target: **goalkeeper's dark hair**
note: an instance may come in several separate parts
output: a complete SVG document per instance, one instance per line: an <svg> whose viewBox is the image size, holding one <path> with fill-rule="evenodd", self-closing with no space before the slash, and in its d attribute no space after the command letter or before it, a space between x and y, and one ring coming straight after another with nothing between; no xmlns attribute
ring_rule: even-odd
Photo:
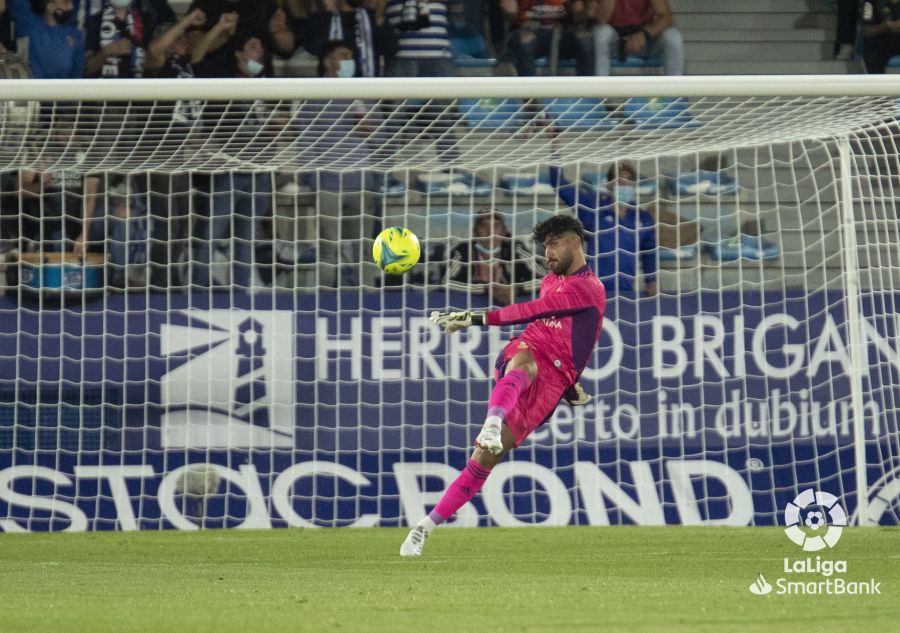
<svg viewBox="0 0 900 633"><path fill-rule="evenodd" d="M536 225L533 230L533 239L539 244L543 244L548 236L559 237L568 232L573 232L580 238L583 243L587 241L587 235L581 222L576 217L569 215L561 214L552 216L552 217Z"/></svg>

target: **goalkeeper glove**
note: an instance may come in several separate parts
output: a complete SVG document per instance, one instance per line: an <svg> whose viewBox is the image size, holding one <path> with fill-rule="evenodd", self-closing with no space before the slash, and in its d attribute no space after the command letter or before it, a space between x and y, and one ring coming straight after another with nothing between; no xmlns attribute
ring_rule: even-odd
<svg viewBox="0 0 900 633"><path fill-rule="evenodd" d="M570 405L575 406L585 405L591 401L593 397L585 392L578 382L569 387L564 396L566 400Z"/></svg>
<svg viewBox="0 0 900 633"><path fill-rule="evenodd" d="M486 314L483 312L467 310L462 312L444 313L433 311L430 316L431 322L443 328L447 334L475 325L482 326L486 324Z"/></svg>

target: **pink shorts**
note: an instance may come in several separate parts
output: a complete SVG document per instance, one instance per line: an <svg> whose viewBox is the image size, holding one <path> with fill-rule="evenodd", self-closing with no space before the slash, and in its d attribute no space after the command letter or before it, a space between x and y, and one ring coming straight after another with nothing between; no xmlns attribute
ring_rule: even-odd
<svg viewBox="0 0 900 633"><path fill-rule="evenodd" d="M507 364L519 351L530 349L538 367L537 377L519 398L515 406L506 416L504 422L514 434L516 447L552 415L559 402L570 386L567 379L553 364L525 342L514 337L504 348L497 360L495 367L495 380L499 380L505 373Z"/></svg>

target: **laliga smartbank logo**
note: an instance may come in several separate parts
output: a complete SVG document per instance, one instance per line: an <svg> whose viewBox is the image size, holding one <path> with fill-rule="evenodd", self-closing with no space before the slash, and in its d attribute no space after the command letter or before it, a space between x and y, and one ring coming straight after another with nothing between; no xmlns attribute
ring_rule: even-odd
<svg viewBox="0 0 900 633"><path fill-rule="evenodd" d="M849 573L847 560L834 560L817 555L814 559L810 557L793 560L787 557L783 558L783 577L776 578L773 585L760 573L749 587L750 592L756 595L859 595L881 594L880 583L873 578L866 580L848 580L843 575ZM835 547L848 523L846 512L835 495L825 492L808 489L803 491L787 504L784 511L785 533L791 541L807 552L815 552Z"/></svg>
<svg viewBox="0 0 900 633"><path fill-rule="evenodd" d="M772 589L772 585L766 580L762 573L760 573L755 581L750 586L750 591L757 595L765 595L771 593Z"/></svg>
<svg viewBox="0 0 900 633"><path fill-rule="evenodd" d="M847 517L836 496L826 492L807 489L799 494L793 501L787 504L784 513L786 527L785 532L791 541L802 547L804 551L812 552L834 547L840 539L843 528L847 525ZM800 526L801 522L807 529Z"/></svg>

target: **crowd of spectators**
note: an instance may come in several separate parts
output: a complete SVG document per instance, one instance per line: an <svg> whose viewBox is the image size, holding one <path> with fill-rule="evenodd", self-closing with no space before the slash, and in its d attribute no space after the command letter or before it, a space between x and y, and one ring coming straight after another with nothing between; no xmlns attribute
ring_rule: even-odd
<svg viewBox="0 0 900 633"><path fill-rule="evenodd" d="M281 61L303 50L315 58L319 77L444 77L456 74L453 37L481 40L480 52L524 76L559 72L567 64L579 75L606 75L617 64L654 65L670 76L684 73L684 46L668 0L193 0L180 18L165 0L0 0L0 54L17 53L36 78L222 77L236 80L276 76ZM37 169L2 174L0 215L9 220L11 206L21 220L18 225L40 248L73 251L102 250L120 268L116 284L214 286L212 267L217 258L230 263L230 282L241 287L257 283L258 243L276 238L271 220L279 176L243 170L209 174L84 175L52 167ZM317 121L323 147L336 155L355 158L356 165L404 140L400 137L375 137L381 115L368 103L336 100L326 104L307 103L294 113L277 112L258 103L235 103L202 109L197 102L180 101L172 113L174 124L204 122L200 129L214 129L216 119L240 122L231 131L231 151L237 157L269 128L302 130L304 118ZM374 282L359 265L380 223L379 185L367 171L318 171L298 178L316 194L314 238L318 241L319 282L326 286ZM608 198L588 204L555 166L551 170L554 186L596 237L590 246L602 274L625 271L625 276L605 279L613 291L637 292L631 285L642 269L643 294L656 294L652 218L625 199L637 174L625 163L609 173ZM509 303L532 271L478 263L486 257L512 258L521 247L505 231L502 216L490 211L475 217L473 239L445 253L449 265L442 270L445 283L483 283L496 303ZM859 21L864 60L871 72L883 72L891 56L900 52L900 11L893 2L842 0L835 54L843 55ZM434 140L439 157L452 160L458 152L452 131L458 113L438 102L433 109L402 105L389 115L399 118L405 132ZM78 152L71 138L74 119L57 113L46 121L48 137ZM627 227L634 238L627 248L605 244L604 225ZM150 264L150 279L130 280L127 265L140 256ZM181 258L194 262L186 279L172 280L169 264ZM140 234L152 238L138 254L107 245L132 241Z"/></svg>
<svg viewBox="0 0 900 633"><path fill-rule="evenodd" d="M631 55L663 60L667 74L683 73L683 49L666 0L193 0L180 21L166 0L0 0L0 52L17 51L26 61L34 77L47 78L173 76L170 61L177 60L179 77L190 59L192 77L231 77L238 74L233 52L251 37L256 38L264 52L263 61L249 64L255 75L274 76L274 58L286 59L301 49L318 58L328 43L343 42L353 54L353 77L438 77L455 75L451 38L460 32L483 41L483 53L513 66L520 75L535 75L538 60L555 72L561 60L571 60L578 75L608 74L610 60Z"/></svg>
<svg viewBox="0 0 900 633"><path fill-rule="evenodd" d="M578 75L608 75L615 65L660 67L666 75L683 75L685 64L684 44L668 0L193 0L180 21L166 0L0 0L0 54L15 52L25 59L34 78L120 77L236 77L235 50L253 35L264 52L263 60L249 62L255 76L275 76L275 59L287 59L301 50L318 59L328 43L343 42L351 52L354 64L344 64L340 76L373 77L442 77L457 74L456 62L460 57L479 56L489 67L495 59L498 74L554 74L567 65ZM836 0L835 57L844 61L858 55L869 73L882 73L900 49L900 5L892 0Z"/></svg>

